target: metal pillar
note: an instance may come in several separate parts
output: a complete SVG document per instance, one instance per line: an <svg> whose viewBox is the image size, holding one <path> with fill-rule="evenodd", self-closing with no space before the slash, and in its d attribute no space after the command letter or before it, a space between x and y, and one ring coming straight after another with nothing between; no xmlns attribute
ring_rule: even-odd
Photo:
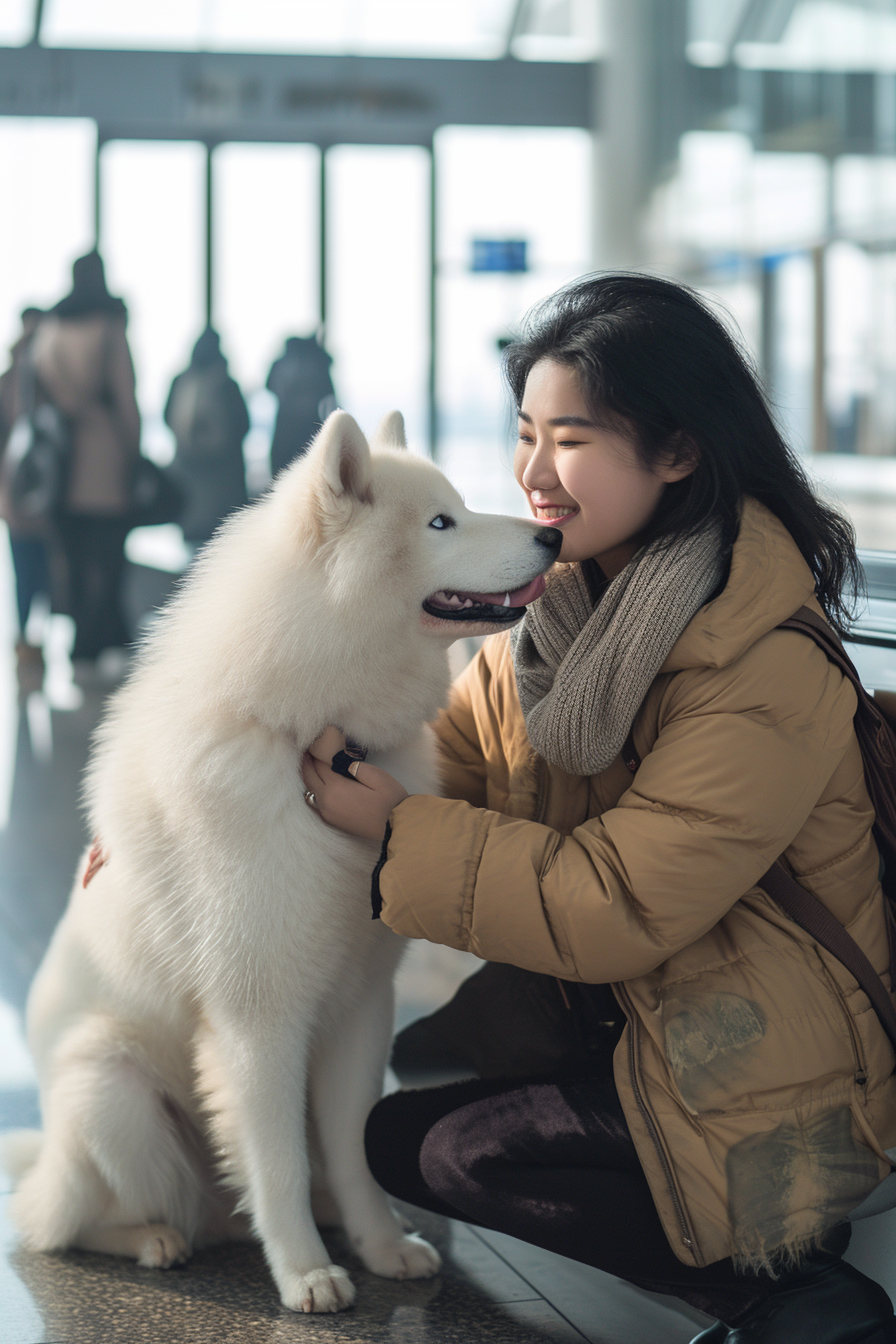
<svg viewBox="0 0 896 1344"><path fill-rule="evenodd" d="M327 157L326 147L320 145L319 180L319 238L318 255L319 307L319 329L318 338L321 344L326 344L327 300L327 271L328 267L327 244L328 218Z"/></svg>
<svg viewBox="0 0 896 1344"><path fill-rule="evenodd" d="M812 450L816 453L826 452L829 448L828 420L826 401L826 349L825 330L826 324L825 245L819 245L812 249L813 281L813 351L812 374Z"/></svg>
<svg viewBox="0 0 896 1344"><path fill-rule="evenodd" d="M213 324L214 244L213 168L213 157L214 147L210 144L206 144L205 205L205 302L206 326L210 328Z"/></svg>
<svg viewBox="0 0 896 1344"><path fill-rule="evenodd" d="M773 399L777 361L777 263L775 258L763 258L760 262L760 334L759 371L766 394Z"/></svg>
<svg viewBox="0 0 896 1344"><path fill-rule="evenodd" d="M593 264L598 268L636 267L644 256L640 234L641 216L647 192L650 151L650 113L656 101L650 82L649 55L651 16L649 0L611 0L606 9L608 52L595 85L594 127L594 215Z"/></svg>
<svg viewBox="0 0 896 1344"><path fill-rule="evenodd" d="M102 205L101 158L103 143L97 130L94 164L93 200L94 248L101 252Z"/></svg>
<svg viewBox="0 0 896 1344"><path fill-rule="evenodd" d="M34 7L34 18L32 34L30 41L30 45L39 46L41 42L41 33L44 14L45 0L35 0Z"/></svg>
<svg viewBox="0 0 896 1344"><path fill-rule="evenodd" d="M437 461L439 435L437 398L438 392L438 234L436 158L432 141L429 146L430 182L429 221L429 354L427 384L429 448L431 458Z"/></svg>

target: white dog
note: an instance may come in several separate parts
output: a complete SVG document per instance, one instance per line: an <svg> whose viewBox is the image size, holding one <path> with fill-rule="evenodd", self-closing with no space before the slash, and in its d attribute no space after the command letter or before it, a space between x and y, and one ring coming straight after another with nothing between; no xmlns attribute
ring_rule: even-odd
<svg viewBox="0 0 896 1344"><path fill-rule="evenodd" d="M404 452L401 416L386 417L373 456L353 419L336 411L304 459L283 473L271 493L223 527L157 625L100 727L88 772L89 817L109 859L86 888L80 879L31 989L27 1029L40 1080L44 1132L16 1136L6 1159L20 1177L11 1212L29 1247L46 1250L76 1247L135 1257L141 1264L164 1267L186 1258L195 1245L256 1234L286 1308L333 1312L352 1303L355 1288L343 1269L330 1263L311 1214L312 1167L320 1167L327 1192L365 1266L394 1278L431 1276L440 1264L433 1247L403 1229L364 1163L363 1122L381 1090L392 1026L392 980L403 942L371 916L368 893L378 847L328 828L304 802L300 773L303 750L335 723L413 791L437 791L435 761L425 725L447 698L449 644L460 634L487 632L520 618L558 552L560 533L525 520L472 514L433 464Z"/></svg>

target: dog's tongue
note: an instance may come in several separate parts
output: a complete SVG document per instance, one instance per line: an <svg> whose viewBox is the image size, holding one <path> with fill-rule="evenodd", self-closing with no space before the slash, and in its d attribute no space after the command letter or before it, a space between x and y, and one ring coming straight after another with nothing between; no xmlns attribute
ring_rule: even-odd
<svg viewBox="0 0 896 1344"><path fill-rule="evenodd" d="M546 584L543 576L538 576L527 585L511 592L477 594L469 594L477 601L486 604L516 608L527 605L539 597L545 590Z"/></svg>

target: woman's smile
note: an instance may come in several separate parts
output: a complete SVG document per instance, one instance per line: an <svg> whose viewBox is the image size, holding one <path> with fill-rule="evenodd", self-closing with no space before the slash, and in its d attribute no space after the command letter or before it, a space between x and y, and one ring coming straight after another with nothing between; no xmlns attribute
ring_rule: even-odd
<svg viewBox="0 0 896 1344"><path fill-rule="evenodd" d="M533 493L530 497L530 504L536 520L550 523L555 526L561 526L572 519L579 511L576 505L565 503L556 504L543 501Z"/></svg>

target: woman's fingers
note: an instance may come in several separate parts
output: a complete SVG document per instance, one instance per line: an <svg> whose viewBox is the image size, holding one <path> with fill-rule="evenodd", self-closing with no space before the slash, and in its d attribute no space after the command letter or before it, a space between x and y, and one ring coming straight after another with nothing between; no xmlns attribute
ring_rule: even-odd
<svg viewBox="0 0 896 1344"><path fill-rule="evenodd" d="M330 762L334 756L345 748L346 740L344 735L335 725L329 725L318 738L308 749L312 756L319 760Z"/></svg>
<svg viewBox="0 0 896 1344"><path fill-rule="evenodd" d="M390 811L408 795L402 785L384 770L365 763L355 763L359 768L346 778L321 760L306 752L302 765L302 776L306 792L305 800L325 822L356 836L374 839L382 837Z"/></svg>

